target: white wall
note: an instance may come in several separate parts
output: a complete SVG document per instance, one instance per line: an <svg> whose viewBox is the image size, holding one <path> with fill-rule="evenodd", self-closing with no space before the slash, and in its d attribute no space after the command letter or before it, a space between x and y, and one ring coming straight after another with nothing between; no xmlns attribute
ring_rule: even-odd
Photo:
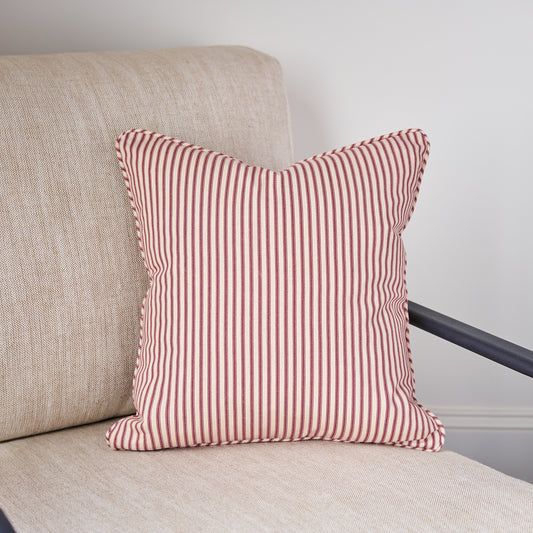
<svg viewBox="0 0 533 533"><path fill-rule="evenodd" d="M431 0L375 1L339 0L267 0L149 0L3 0L0 19L0 53L40 53L113 49L157 48L182 45L245 44L277 56L285 71L292 111L296 159L368 137L408 127L423 127L433 144L418 207L406 234L410 298L530 348L533 342L533 1ZM533 381L421 332L411 332L419 399L441 415L449 430L448 446L533 482Z"/></svg>

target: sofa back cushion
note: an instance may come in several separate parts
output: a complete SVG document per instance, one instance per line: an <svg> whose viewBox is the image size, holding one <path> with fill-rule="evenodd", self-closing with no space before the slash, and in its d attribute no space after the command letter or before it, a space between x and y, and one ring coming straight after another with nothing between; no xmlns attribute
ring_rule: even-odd
<svg viewBox="0 0 533 533"><path fill-rule="evenodd" d="M0 279L2 311L0 315L0 441L132 413L131 387L138 346L140 306L147 287L147 278L137 245L135 224L123 178L115 156L114 141L123 131L135 127L151 128L229 154L250 163L281 170L291 163L291 145L286 97L279 65L273 58L244 47L206 47L136 52L109 52L39 56L0 56Z"/></svg>

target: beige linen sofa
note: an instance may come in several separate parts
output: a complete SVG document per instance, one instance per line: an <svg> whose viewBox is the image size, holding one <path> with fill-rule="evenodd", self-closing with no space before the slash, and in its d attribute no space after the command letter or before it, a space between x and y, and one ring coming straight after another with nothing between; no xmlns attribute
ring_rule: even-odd
<svg viewBox="0 0 533 533"><path fill-rule="evenodd" d="M113 419L134 412L131 393L139 336L139 316L148 281L138 248L135 222L114 149L115 140L125 129L138 128L164 133L266 168L283 169L293 163L288 108L280 67L274 58L244 47L200 47L169 50L0 57L0 303L0 506L16 532L83 531L533 531L533 487L452 452L426 452L376 444L353 444L318 440L185 448L148 452L111 451L104 438Z"/></svg>

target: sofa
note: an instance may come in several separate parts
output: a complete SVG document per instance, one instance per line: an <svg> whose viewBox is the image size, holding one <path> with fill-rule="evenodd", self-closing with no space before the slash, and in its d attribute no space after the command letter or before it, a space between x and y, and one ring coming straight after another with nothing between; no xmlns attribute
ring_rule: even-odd
<svg viewBox="0 0 533 533"><path fill-rule="evenodd" d="M265 183L341 163L347 153L357 159L362 151L407 150L413 159L403 166L417 166L408 193L414 203L427 153L426 138L417 129L377 139L294 166L288 107L280 64L271 56L245 47L217 46L145 51L106 52L0 57L0 267L2 312L0 318L0 529L19 532L70 531L533 531L533 486L441 447L444 431L437 417L415 402L411 387L411 361L405 325L408 304L399 278L399 297L378 306L393 316L390 328L399 330L400 359L383 363L388 373L397 363L405 374L394 386L393 399L379 396L387 386L384 370L376 371L376 380L364 394L381 399L364 416L373 417L381 400L390 411L387 421L369 422L353 439L320 432L257 437L254 424L247 434L215 437L192 440L176 414L176 437L166 439L165 418L139 429L139 404L146 405L143 339L164 320L175 321L173 309L185 316L182 335L187 335L189 322L216 315L218 329L198 329L196 342L216 346L213 330L221 337L236 313L227 289L219 289L226 304L194 311L170 299L170 319L153 314L149 295L156 276L150 271L152 239L165 229L146 232L144 213L139 194L153 176L170 172L170 160L136 164L145 182L135 189L134 163L147 153L137 148L154 142L151 154L174 150L178 157L212 158L213 180L205 187L206 203L217 186L223 162L252 182L255 169L262 168ZM322 234L314 216L321 216L333 227L327 204L347 205L343 181L330 186L317 174L303 176L297 192L311 203L308 218L297 218L302 236L316 226L321 245L309 238L311 255L323 256L324 283L338 283L337 268L350 277L351 248L339 248L337 261L328 260L329 233ZM311 369L285 398L286 425L303 416L299 408L334 417L326 392L307 405L302 390L314 386L310 373L332 372L338 379L337 400L353 393L347 365L340 370L329 360L309 363ZM249 305L260 332L291 329L267 310L278 279L266 269L260 251L243 258L243 293L251 289L265 307ZM309 297L299 312L310 308L309 331L295 341L295 351L324 330L319 342L328 347L345 311L340 298L325 306L327 320L313 314L325 291L307 293L307 284L291 279ZM209 408L239 424L227 405L215 405L210 367L199 378ZM250 213L250 232L269 254L279 233L264 231ZM422 433L405 437L378 437L405 430L382 428L403 423L401 417L419 420ZM288 209L260 203L259 194L248 207L265 220L270 212L285 218ZM273 400L266 385L255 392L264 421ZM396 388L410 393L408 415L396 410ZM153 397L172 407L173 385L185 370L165 382L170 390ZM215 274L204 274L194 291L210 292ZM293 246L298 255L291 224L278 245ZM379 344L378 357L383 357L387 327L369 344ZM310 284L315 274L300 257L302 275ZM198 220L196 203L178 225ZM228 245L213 242L214 258L223 257ZM393 231L402 269L401 230ZM235 395L251 395L236 380ZM303 190L317 179L317 194ZM356 343L355 332L338 334ZM241 337L256 337L242 325ZM188 229L175 238L188 241ZM413 210L406 203L404 223ZM171 367L167 360L149 363ZM294 384L300 367L294 362ZM163 184L160 201L167 202ZM269 346L262 336L257 346ZM159 298L167 298L165 284ZM356 324L364 331L363 317ZM271 364L265 357L257 365Z"/></svg>

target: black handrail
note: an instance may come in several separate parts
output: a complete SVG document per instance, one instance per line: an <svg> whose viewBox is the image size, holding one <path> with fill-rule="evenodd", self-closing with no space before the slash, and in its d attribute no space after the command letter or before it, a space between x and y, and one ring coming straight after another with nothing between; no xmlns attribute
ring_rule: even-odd
<svg viewBox="0 0 533 533"><path fill-rule="evenodd" d="M432 310L409 300L408 305L410 324L478 354L528 376L533 377L533 351L520 346Z"/></svg>

